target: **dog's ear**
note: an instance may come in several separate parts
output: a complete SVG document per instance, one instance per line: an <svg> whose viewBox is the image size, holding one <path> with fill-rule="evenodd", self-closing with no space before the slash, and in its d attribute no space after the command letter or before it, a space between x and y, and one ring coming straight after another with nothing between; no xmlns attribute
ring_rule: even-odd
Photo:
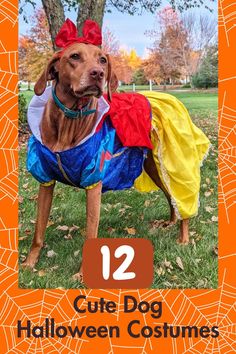
<svg viewBox="0 0 236 354"><path fill-rule="evenodd" d="M110 56L107 54L106 56L108 60L108 68L107 83L107 87L108 99L111 103L112 96L112 93L116 91L118 87L118 79L115 73L113 72L112 67Z"/></svg>
<svg viewBox="0 0 236 354"><path fill-rule="evenodd" d="M35 94L39 96L42 95L46 88L47 82L48 80L52 80L56 78L57 71L55 63L56 64L60 59L60 52L56 52L50 60L47 66L36 83L34 87L34 90Z"/></svg>

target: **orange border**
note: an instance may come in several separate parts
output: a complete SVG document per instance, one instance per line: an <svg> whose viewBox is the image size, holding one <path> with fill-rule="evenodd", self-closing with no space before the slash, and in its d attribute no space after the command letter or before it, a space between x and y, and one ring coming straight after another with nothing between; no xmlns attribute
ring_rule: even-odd
<svg viewBox="0 0 236 354"><path fill-rule="evenodd" d="M0 291L0 353L95 353L153 353L236 353L235 332L235 319L236 280L235 273L236 247L235 231L236 227L236 180L235 176L236 148L236 101L235 97L236 77L235 57L236 49L236 2L232 0L219 0L220 73L219 104L219 150L219 241L220 245L219 266L219 288L215 290L133 290L132 295L142 299L163 301L163 314L161 321L177 325L195 324L213 326L218 324L221 336L217 339L150 339L133 339L124 334L120 339L96 339L86 340L65 338L60 340L50 339L38 339L16 338L16 323L19 318L25 322L29 318L35 325L43 323L45 317L54 317L57 323L77 325L91 324L95 325L117 325L124 329L134 314L124 314L122 310L122 296L131 291L79 290L26 290L18 289L17 258L17 120L17 2L13 0L0 2L0 109L1 113L0 124ZM72 307L73 299L80 293L86 294L90 300L102 296L118 303L119 314L110 314L79 316ZM140 319L141 323L152 325L160 320L155 320L149 315L144 316L136 312L135 317Z"/></svg>

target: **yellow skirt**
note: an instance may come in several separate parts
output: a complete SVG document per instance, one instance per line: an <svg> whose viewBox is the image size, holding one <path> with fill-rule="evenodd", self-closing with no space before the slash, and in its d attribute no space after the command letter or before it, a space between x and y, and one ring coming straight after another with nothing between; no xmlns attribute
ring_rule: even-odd
<svg viewBox="0 0 236 354"><path fill-rule="evenodd" d="M171 197L173 206L179 219L185 219L197 215L199 204L200 176L200 167L209 150L210 144L209 140L201 130L194 125L185 106L177 99L171 95L163 93L145 91L140 93L147 97L151 105L152 111L152 125L151 138L153 145L153 154L155 163L161 180ZM154 190L158 190L158 188L144 170L143 173L135 180L135 188L142 192L149 192Z"/></svg>

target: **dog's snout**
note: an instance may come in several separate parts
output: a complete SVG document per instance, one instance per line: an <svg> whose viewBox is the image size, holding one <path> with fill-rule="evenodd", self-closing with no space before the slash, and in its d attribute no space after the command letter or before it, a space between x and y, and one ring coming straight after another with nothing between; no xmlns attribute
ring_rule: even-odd
<svg viewBox="0 0 236 354"><path fill-rule="evenodd" d="M104 78L104 71L101 69L97 68L93 68L90 72L90 77L96 80L100 80Z"/></svg>

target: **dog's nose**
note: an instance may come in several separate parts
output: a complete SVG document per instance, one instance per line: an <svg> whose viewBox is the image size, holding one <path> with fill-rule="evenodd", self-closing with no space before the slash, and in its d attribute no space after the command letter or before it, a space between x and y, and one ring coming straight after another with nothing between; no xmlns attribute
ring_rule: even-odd
<svg viewBox="0 0 236 354"><path fill-rule="evenodd" d="M90 77L91 77L96 80L99 80L103 79L104 75L104 71L101 69L97 68L93 68L90 72Z"/></svg>

